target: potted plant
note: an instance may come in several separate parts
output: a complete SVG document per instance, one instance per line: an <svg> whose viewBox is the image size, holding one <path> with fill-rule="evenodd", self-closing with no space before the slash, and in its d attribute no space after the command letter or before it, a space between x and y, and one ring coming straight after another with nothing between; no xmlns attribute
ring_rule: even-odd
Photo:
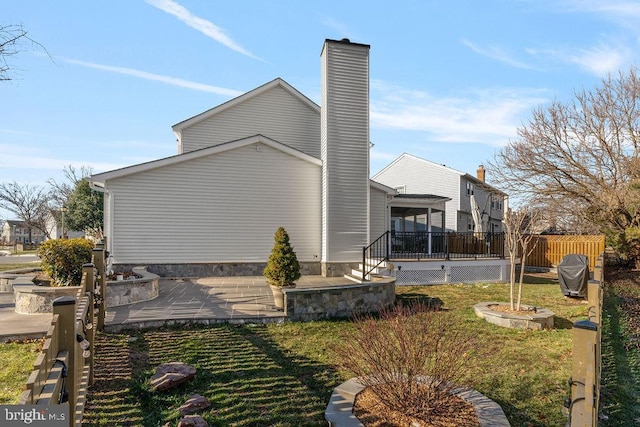
<svg viewBox="0 0 640 427"><path fill-rule="evenodd" d="M275 242L263 273L269 284L274 297L274 304L277 310L284 310L284 295L281 288L288 287L295 287L295 280L300 279L300 266L295 252L289 241L289 235L283 227L280 227L276 230L274 238Z"/></svg>

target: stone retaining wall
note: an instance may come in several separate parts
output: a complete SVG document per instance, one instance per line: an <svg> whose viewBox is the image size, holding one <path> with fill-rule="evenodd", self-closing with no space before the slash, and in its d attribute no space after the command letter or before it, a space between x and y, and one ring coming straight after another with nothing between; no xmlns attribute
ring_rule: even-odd
<svg viewBox="0 0 640 427"><path fill-rule="evenodd" d="M240 276L262 276L267 262L257 263L204 263L182 264L147 264L146 268L148 272L156 274L162 277L217 277ZM301 262L301 275L320 275L321 271L321 266L319 262ZM113 264L113 268L115 272L132 271L130 270L140 264Z"/></svg>
<svg viewBox="0 0 640 427"><path fill-rule="evenodd" d="M69 296L76 297L81 288L78 286L56 287L50 287L38 286L31 282L34 276L26 276L23 278L18 278L13 281L13 285L15 305L15 312L22 314L40 314L53 312L53 301L57 298L63 296Z"/></svg>
<svg viewBox="0 0 640 427"><path fill-rule="evenodd" d="M130 270L140 277L131 279L127 279L116 281L106 281L106 299L105 303L107 308L135 303L137 302L148 301L156 298L159 292L158 283L159 275L148 272L145 267L135 267Z"/></svg>
<svg viewBox="0 0 640 427"><path fill-rule="evenodd" d="M355 284L317 288L303 288L283 289L285 296L285 310L288 320L301 321L307 321L331 318L345 318L359 313L378 312L380 308L389 306L395 302L395 278L386 278L378 281L361 284Z"/></svg>

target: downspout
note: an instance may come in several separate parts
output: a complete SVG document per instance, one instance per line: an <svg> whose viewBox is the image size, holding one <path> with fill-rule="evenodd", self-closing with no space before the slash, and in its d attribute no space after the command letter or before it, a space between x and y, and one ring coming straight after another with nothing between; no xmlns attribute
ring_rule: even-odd
<svg viewBox="0 0 640 427"><path fill-rule="evenodd" d="M108 228L110 235L105 235L107 238L107 247L104 249L111 253L112 253L113 241L113 226L112 222L113 218L112 211L112 206L113 202L112 197L112 193L105 188L104 186L90 180L88 180L91 189L104 194L107 196L106 199L110 205L108 210L109 214L108 218L109 222L109 226ZM105 209L103 205L103 211L108 211ZM103 226L105 226L104 221L103 222Z"/></svg>

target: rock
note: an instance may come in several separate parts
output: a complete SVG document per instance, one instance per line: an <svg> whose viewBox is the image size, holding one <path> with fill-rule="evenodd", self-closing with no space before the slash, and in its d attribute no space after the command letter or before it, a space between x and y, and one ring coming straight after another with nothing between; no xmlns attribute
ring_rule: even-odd
<svg viewBox="0 0 640 427"><path fill-rule="evenodd" d="M203 396L199 394L193 394L179 409L180 415L183 416L194 413L207 408L211 406L210 402Z"/></svg>
<svg viewBox="0 0 640 427"><path fill-rule="evenodd" d="M173 388L190 380L195 377L196 369L193 367L180 362L169 362L171 363L162 364L157 367L156 372L150 379L151 387L152 391L163 391Z"/></svg>
<svg viewBox="0 0 640 427"><path fill-rule="evenodd" d="M187 416L179 420L177 427L208 427L208 424L201 416L197 415L193 415L191 416Z"/></svg>

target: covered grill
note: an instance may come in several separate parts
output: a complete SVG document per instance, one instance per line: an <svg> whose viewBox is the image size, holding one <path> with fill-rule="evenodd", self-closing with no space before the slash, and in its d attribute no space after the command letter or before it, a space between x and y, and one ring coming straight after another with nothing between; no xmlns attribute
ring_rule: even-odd
<svg viewBox="0 0 640 427"><path fill-rule="evenodd" d="M567 254L562 260L557 269L560 286L562 292L565 296L576 297L585 297L587 292L587 285L589 278L589 270L588 257L584 255L572 254Z"/></svg>

